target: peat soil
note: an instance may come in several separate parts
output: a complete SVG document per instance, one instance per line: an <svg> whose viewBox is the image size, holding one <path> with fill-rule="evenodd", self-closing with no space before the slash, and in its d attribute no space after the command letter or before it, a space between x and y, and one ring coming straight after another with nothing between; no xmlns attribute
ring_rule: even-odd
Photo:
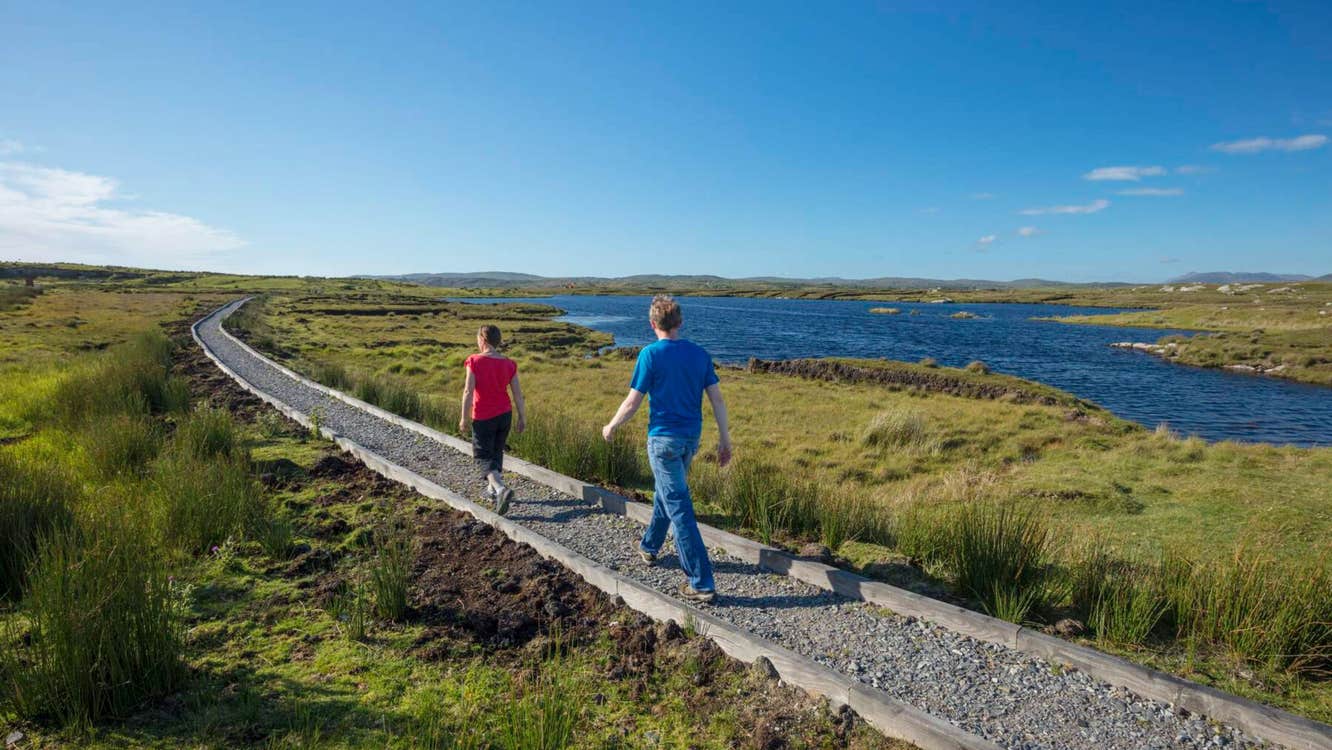
<svg viewBox="0 0 1332 750"><path fill-rule="evenodd" d="M607 637L614 646L612 656L601 664L601 679L635 697L645 694L654 674L688 674L690 688L679 697L691 715L708 715L724 704L747 735L732 743L737 747L907 748L911 746L881 737L845 706L834 712L827 702L780 683L775 673L731 659L706 637L689 634L673 622L659 623L616 602L559 565L466 514L436 505L332 449L308 470L294 464L263 473L264 484L289 491L323 488L302 515L313 544L300 546L293 559L274 566L273 573L298 580L316 604L325 605L346 583L338 569L346 536L354 530L330 507L374 500L414 509L411 519L416 540L407 623L426 626L411 655L434 663L480 655L489 663L512 664L516 671L531 665L531 656L553 646L575 649ZM187 322L166 327L179 346L175 371L188 379L192 395L201 402L231 411L240 421L251 423L281 415L219 370L191 338ZM280 416L283 431L293 435L308 434L299 424Z"/></svg>

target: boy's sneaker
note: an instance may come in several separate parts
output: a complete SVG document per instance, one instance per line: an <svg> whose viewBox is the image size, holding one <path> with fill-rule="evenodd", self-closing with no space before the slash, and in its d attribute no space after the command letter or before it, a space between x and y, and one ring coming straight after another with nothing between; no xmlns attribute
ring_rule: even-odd
<svg viewBox="0 0 1332 750"><path fill-rule="evenodd" d="M651 565L655 563L657 556L655 553L650 553L640 547L637 547L638 555L643 562L648 565Z"/></svg>
<svg viewBox="0 0 1332 750"><path fill-rule="evenodd" d="M499 490L496 502L496 513L502 516L506 515L508 510L514 493L512 489L507 487L503 487Z"/></svg>
<svg viewBox="0 0 1332 750"><path fill-rule="evenodd" d="M716 596L715 591L701 591L694 589L688 582L682 582L677 590L678 595L683 599L687 601L699 603L709 603L713 602Z"/></svg>

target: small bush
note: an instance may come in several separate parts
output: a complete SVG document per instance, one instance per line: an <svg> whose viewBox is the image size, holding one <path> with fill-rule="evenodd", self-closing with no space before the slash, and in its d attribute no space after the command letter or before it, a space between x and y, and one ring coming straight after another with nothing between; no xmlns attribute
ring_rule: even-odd
<svg viewBox="0 0 1332 750"><path fill-rule="evenodd" d="M25 589L29 563L36 553L39 539L53 535L71 525L73 518L72 510L80 495L79 483L66 467L5 451L0 451L0 599L17 600Z"/></svg>
<svg viewBox="0 0 1332 750"><path fill-rule="evenodd" d="M28 629L20 635L12 623L7 638L26 641L26 649L0 649L0 665L6 678L0 681L0 705L24 719L53 721L72 726L84 726L104 717L124 717L150 697L163 695L174 689L184 677L182 612L164 568L139 529L103 517L82 535L68 528L44 539L23 609Z"/></svg>
<svg viewBox="0 0 1332 750"><path fill-rule="evenodd" d="M925 357L918 361L920 365L927 368L936 368L939 366L937 360L931 357Z"/></svg>
<svg viewBox="0 0 1332 750"><path fill-rule="evenodd" d="M988 375L991 371L989 366L981 360L976 360L966 364L965 371L982 375Z"/></svg>

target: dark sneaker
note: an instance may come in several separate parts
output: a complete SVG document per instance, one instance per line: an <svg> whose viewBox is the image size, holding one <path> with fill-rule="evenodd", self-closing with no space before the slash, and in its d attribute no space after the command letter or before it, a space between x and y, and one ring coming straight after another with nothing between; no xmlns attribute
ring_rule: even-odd
<svg viewBox="0 0 1332 750"><path fill-rule="evenodd" d="M713 602L716 596L715 591L701 591L694 589L689 583L685 582L680 584L677 590L678 595L683 599L690 602L701 603L709 603Z"/></svg>
<svg viewBox="0 0 1332 750"><path fill-rule="evenodd" d="M500 488L496 503L496 513L502 516L506 515L514 494L513 490L507 487Z"/></svg>
<svg viewBox="0 0 1332 750"><path fill-rule="evenodd" d="M643 562L648 565L651 565L655 563L657 556L655 553L650 553L639 547L638 550L638 555Z"/></svg>

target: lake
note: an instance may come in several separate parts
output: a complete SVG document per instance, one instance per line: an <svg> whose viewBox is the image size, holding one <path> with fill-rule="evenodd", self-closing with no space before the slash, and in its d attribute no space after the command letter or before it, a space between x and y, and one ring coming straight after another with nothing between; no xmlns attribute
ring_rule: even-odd
<svg viewBox="0 0 1332 750"><path fill-rule="evenodd" d="M1118 415L1150 427L1165 422L1181 434L1195 434L1206 439L1332 446L1332 389L1257 376L1171 364L1152 355L1111 348L1112 341L1153 342L1164 335L1189 331L1064 324L1032 319L1051 316L1110 314L1119 310L1055 305L879 302L698 297L680 297L685 318L684 335L707 348L720 363L744 363L748 358L781 359L832 356L916 361L928 356L947 366L961 367L976 359L987 363L993 370L1052 385L1099 404ZM612 334L619 346L641 346L655 339L646 319L650 297L561 295L552 297L496 300L547 303L567 311L558 319ZM870 314L872 307L896 307L899 315ZM962 310L978 317L958 320L949 316Z"/></svg>

